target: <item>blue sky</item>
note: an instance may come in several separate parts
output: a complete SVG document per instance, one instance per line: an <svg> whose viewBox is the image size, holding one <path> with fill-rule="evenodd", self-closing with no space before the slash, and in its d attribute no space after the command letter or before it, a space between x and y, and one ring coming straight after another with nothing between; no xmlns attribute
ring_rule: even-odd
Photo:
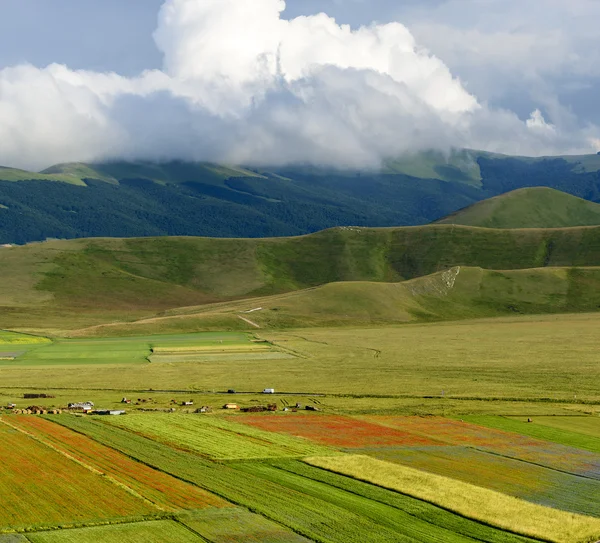
<svg viewBox="0 0 600 543"><path fill-rule="evenodd" d="M416 52L435 57L487 113L468 130L464 143L485 147L503 150L502 141L510 132L506 127L493 137L484 137L486 128L490 132L497 126L508 126L508 116L513 115L539 133L542 143L531 142L523 135L522 150L532 153L586 150L594 151L599 138L600 110L600 40L600 3L596 0L335 0L288 0L282 19L292 19L324 12L339 24L349 24L354 31L361 27L398 22L411 33ZM6 69L29 64L41 70L54 63L62 65L73 71L84 70L100 74L114 72L126 78L135 78L145 70L169 71L165 66L170 50L182 62L182 51L193 51L195 64L202 64L202 58L193 37L194 29L179 17L180 30L170 30L168 46L158 47L153 35L161 23L160 9L166 0L0 0L0 80L13 81L15 75ZM266 18L274 0L224 0L224 3L251 6L265 3L265 11L255 16ZM168 0L174 9L183 11L190 6L208 4L215 0ZM63 154L48 149L43 160L77 155L77 145L68 144L73 148ZM0 82L0 124L2 102L16 108ZM228 54L227 44L213 44L213 54ZM182 28L190 39L186 44L175 43ZM329 63L316 58L310 50L307 54L313 65ZM15 147L6 158L18 162L19 148ZM207 149L221 148L222 143L207 146L203 140L200 146ZM373 151L374 155L395 151L392 147ZM453 136L449 133L439 144L446 147ZM139 143L126 153L134 153L144 146ZM544 122L537 123L534 111L539 111ZM424 69L425 62L418 68L408 63L407 70ZM570 140L579 142L572 150L566 143ZM115 153L104 146L101 155ZM160 91L176 94L172 86ZM424 114L423 122L435 122ZM139 152L152 154L154 147ZM244 128L237 125L233 129L243 133ZM32 144L43 141L43 133ZM314 154L308 153L306 160L311 161ZM18 77L34 77L32 72ZM345 70L353 68L346 63L342 66ZM443 83L431 82L438 89ZM83 155L93 155L87 148ZM294 160L303 160L300 153Z"/></svg>

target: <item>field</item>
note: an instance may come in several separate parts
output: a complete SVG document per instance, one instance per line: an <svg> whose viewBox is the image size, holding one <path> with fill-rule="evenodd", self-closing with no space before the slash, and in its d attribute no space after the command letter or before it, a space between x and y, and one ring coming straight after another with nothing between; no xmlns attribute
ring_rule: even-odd
<svg viewBox="0 0 600 543"><path fill-rule="evenodd" d="M157 336L143 336L122 338L72 339L57 339L52 342L45 338L16 334L0 336L0 348L2 344L2 338L6 337L7 345L23 348L28 347L18 358L17 362L12 361L8 366L31 366L116 365L143 364L154 362L202 361L203 357L212 356L217 359L223 355L227 360L232 352L237 354L236 359L257 352L263 356L281 354L269 344L252 342L248 333L218 333L176 334Z"/></svg>
<svg viewBox="0 0 600 543"><path fill-rule="evenodd" d="M0 444L3 468L0 472L0 494L6 498L0 510L0 532L8 528L25 528L31 526L41 527L47 525L93 522L119 517L134 517L159 513L158 508L106 480L99 471L92 469L53 449L24 433L13 428L2 419L0 423ZM94 495L94 500L82 500L81 496Z"/></svg>
<svg viewBox="0 0 600 543"><path fill-rule="evenodd" d="M63 427L41 418L23 416L10 418L11 424L38 437L62 452L95 469L109 477L119 485L128 488L156 506L159 510L172 512L188 509L203 509L209 507L221 507L229 505L222 500L194 486L169 476L131 459L80 434L70 431Z"/></svg>
<svg viewBox="0 0 600 543"><path fill-rule="evenodd" d="M595 543L600 521L600 409L597 314L525 316L434 322L440 314L463 317L498 314L497 299L533 310L542 306L559 309L565 301L582 308L582 284L596 286L596 271L557 269L503 272L461 267L402 283L340 283L302 291L201 307L169 308L138 321L136 311L114 324L67 331L59 329L66 321L54 320L43 338L16 332L0 332L0 353L18 355L0 362L0 402L23 409L32 404L64 409L71 401L93 400L99 409L126 409L127 416L17 415L8 407L0 417L0 447L4 465L0 475L0 532L18 531L19 543L87 541L201 541L215 543L535 543ZM231 402L245 408L276 404L277 413L227 412L220 407ZM201 321L204 314L213 324L232 323L215 331L174 332ZM163 274L137 253L129 273ZM391 316L427 321L416 324L390 324ZM200 406L211 406L210 414L194 413ZM261 327L245 326L240 315ZM264 388L275 388L276 394L260 394ZM289 329L296 321L310 327ZM50 396L28 399L33 392Z"/></svg>
<svg viewBox="0 0 600 543"><path fill-rule="evenodd" d="M399 491L438 505L472 519L516 533L557 543L570 543L574 541L592 541L600 537L600 520L568 513L561 513L556 510L535 505L502 494L454 480L412 469L395 465L365 456L350 455L335 457L306 459L309 464L363 480L385 488Z"/></svg>
<svg viewBox="0 0 600 543"><path fill-rule="evenodd" d="M172 521L155 521L139 523L96 527L36 533L26 536L31 543L95 543L99 541L103 543L138 543L142 541L150 543L163 543L167 541L171 543L199 543L203 540L180 524Z"/></svg>
<svg viewBox="0 0 600 543"><path fill-rule="evenodd" d="M213 459L243 459L277 457L299 457L314 454L324 454L331 453L328 449L307 441L258 430L220 418L196 417L157 413L153 414L114 418L110 420L111 424L151 437L175 447L189 450Z"/></svg>

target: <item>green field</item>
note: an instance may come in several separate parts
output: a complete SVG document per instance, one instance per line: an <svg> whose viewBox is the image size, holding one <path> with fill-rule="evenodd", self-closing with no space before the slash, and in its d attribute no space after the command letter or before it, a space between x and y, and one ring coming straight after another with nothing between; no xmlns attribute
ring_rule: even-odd
<svg viewBox="0 0 600 543"><path fill-rule="evenodd" d="M180 524L172 521L154 521L131 524L119 524L115 525L37 533L28 535L28 540L32 543L95 543L99 541L106 543L138 543L142 542L155 543L163 543L167 541L171 543L199 543L203 540Z"/></svg>
<svg viewBox="0 0 600 543"><path fill-rule="evenodd" d="M399 491L435 504L466 517L512 532L556 543L570 543L574 541L593 541L600 536L600 519L566 513L532 504L502 494L447 478L400 466L364 456L349 455L327 458L311 458L306 460L309 464L352 477L389 489Z"/></svg>
<svg viewBox="0 0 600 543"><path fill-rule="evenodd" d="M333 454L328 449L304 440L258 430L220 418L196 417L157 413L155 414L130 416L111 419L110 423L120 427L158 440L175 447L192 451L209 458L225 460L279 457L299 457L318 454Z"/></svg>

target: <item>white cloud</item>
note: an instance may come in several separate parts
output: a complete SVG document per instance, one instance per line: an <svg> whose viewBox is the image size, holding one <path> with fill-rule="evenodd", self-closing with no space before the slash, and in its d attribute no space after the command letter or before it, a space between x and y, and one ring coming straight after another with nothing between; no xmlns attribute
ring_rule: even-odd
<svg viewBox="0 0 600 543"><path fill-rule="evenodd" d="M549 125L540 112L524 123L512 112L491 109L469 93L443 62L420 47L409 30L399 22L351 29L324 14L282 20L283 0L167 0L161 9L155 40L164 57L164 67L134 77L75 70L55 64L44 69L22 66L0 70L0 163L37 169L57 162L116 158L209 160L253 164L310 163L341 166L372 166L383 158L428 148L473 147L526 154L590 150L590 139L598 135L593 127L579 136L563 129L568 123Z"/></svg>

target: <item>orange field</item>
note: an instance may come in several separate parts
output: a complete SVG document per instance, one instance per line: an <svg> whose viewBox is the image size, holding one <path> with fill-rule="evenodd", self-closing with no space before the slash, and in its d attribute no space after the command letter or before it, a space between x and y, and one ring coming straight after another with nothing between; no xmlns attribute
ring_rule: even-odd
<svg viewBox="0 0 600 543"><path fill-rule="evenodd" d="M323 415L289 414L291 415L255 415L240 417L239 422L245 423L264 430L289 434L309 439L322 444L342 448L359 448L397 446L430 446L444 444L427 437L418 435L365 421L343 416Z"/></svg>
<svg viewBox="0 0 600 543"><path fill-rule="evenodd" d="M196 509L228 506L227 502L197 487L174 478L135 461L116 451L100 444L87 437L72 431L50 421L38 417L24 416L10 418L11 423L47 441L81 461L109 475L157 505L163 510L174 511L185 509Z"/></svg>

